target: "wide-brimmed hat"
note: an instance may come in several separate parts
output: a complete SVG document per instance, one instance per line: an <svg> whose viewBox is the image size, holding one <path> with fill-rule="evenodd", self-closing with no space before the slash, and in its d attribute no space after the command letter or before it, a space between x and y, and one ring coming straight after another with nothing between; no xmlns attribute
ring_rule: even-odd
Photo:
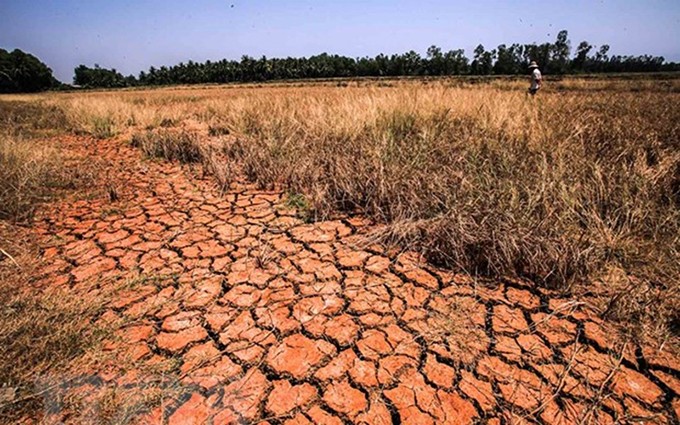
<svg viewBox="0 0 680 425"><path fill-rule="evenodd" d="M534 68L538 68L538 66L536 62L537 61L531 61L530 66L529 64L529 69Z"/></svg>

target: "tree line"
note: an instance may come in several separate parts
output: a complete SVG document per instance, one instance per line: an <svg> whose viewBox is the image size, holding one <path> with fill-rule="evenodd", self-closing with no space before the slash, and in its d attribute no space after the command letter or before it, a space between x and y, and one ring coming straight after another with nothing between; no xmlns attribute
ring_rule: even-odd
<svg viewBox="0 0 680 425"><path fill-rule="evenodd" d="M116 70L103 68L95 64L93 68L80 64L74 71L73 85L89 88L111 88L152 85L217 83L349 77L445 76L454 75L514 75L526 73L528 64L536 60L545 74L558 74L644 72L680 71L680 64L666 62L663 57L647 55L635 56L609 55L609 45L603 45L597 48L586 41L581 41L573 51L567 30L558 32L555 42L502 45L488 51L481 43L475 48L470 59L462 49L445 51L436 46L429 47L424 57L414 51L399 54L354 58L324 53L310 57L294 58L275 58L243 56L240 61L233 60L207 61L202 63L190 61L172 66L151 67L137 76L125 76ZM60 87L49 68L32 55L16 50L10 53L0 49L0 92L37 91Z"/></svg>
<svg viewBox="0 0 680 425"><path fill-rule="evenodd" d="M481 44L474 49L472 58L468 58L462 49L444 51L435 45L428 48L425 57L414 51L398 54L356 58L324 53L310 57L294 58L275 58L243 56L240 61L232 60L208 61L201 63L190 61L172 66L151 67L148 71L141 71L138 77L130 76L126 77L114 70L105 70L98 67L88 68L83 65L76 68L75 84L88 87L120 87L124 86L217 83L347 77L482 75L514 75L526 73L528 64L533 60L537 61L546 74L680 71L680 64L665 62L664 57L651 55L633 56L609 55L609 45L603 45L598 49L586 41L580 42L573 53L567 30L558 33L555 41L538 44L502 44L489 51Z"/></svg>

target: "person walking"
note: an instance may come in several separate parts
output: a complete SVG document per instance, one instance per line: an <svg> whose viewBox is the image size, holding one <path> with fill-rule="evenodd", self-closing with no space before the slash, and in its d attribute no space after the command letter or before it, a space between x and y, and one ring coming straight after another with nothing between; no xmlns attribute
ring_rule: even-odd
<svg viewBox="0 0 680 425"><path fill-rule="evenodd" d="M531 61L530 66L529 64L529 69L531 73L531 84L529 89L529 93L533 96L539 91L542 85L542 76L538 66L535 61Z"/></svg>

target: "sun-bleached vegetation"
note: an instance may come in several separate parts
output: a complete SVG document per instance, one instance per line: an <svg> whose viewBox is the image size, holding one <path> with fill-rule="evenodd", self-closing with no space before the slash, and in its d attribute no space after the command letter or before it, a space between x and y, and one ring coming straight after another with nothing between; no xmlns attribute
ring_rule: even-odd
<svg viewBox="0 0 680 425"><path fill-rule="evenodd" d="M69 129L103 138L117 134L140 146L148 155L186 162L201 161L208 171L220 170L222 188L228 185L236 163L244 176L263 186L281 185L304 202L307 215L319 219L337 212L366 215L381 223L382 238L425 253L434 262L474 274L524 277L552 287L605 293L607 314L631 322L652 320L660 328L671 329L678 320L671 305L678 302L680 212L680 165L678 80L671 77L655 82L637 79L567 79L551 84L535 99L526 98L524 81L511 79L495 80L482 84L465 80L350 82L341 85L333 82L302 85L182 89L54 95L44 102L66 112ZM98 134L97 122L106 121L113 130L106 135ZM178 131L189 120L199 132ZM206 162L203 145L214 146L220 140Z"/></svg>

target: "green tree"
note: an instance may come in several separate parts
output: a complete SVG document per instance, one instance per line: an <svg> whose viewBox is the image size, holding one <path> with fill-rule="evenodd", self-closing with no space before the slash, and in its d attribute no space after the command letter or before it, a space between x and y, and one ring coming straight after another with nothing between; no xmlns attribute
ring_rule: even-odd
<svg viewBox="0 0 680 425"><path fill-rule="evenodd" d="M572 70L579 72L586 72L587 70L588 55L593 48L593 46L586 41L581 41L577 48L576 54L572 62Z"/></svg>
<svg viewBox="0 0 680 425"><path fill-rule="evenodd" d="M596 72L601 72L606 71L609 60L608 53L610 46L604 43L596 53L593 62L593 67Z"/></svg>
<svg viewBox="0 0 680 425"><path fill-rule="evenodd" d="M245 55L239 61L226 59L201 63L190 61L172 66L151 67L147 72L141 72L137 80L132 77L123 77L113 70L102 71L100 67L76 71L87 76L90 82L85 84L114 87L123 85L144 84L150 85L243 82L291 79L372 76L462 75L471 73L477 75L502 74L514 75L526 73L530 61L537 61L540 67L548 73L587 72L644 72L679 69L680 65L666 63L662 57L645 56L608 56L608 46L603 46L593 57L589 56L593 47L585 41L579 44L574 58L570 58L571 48L567 30L558 32L555 43L529 44L500 44L496 49L488 51L480 44L475 48L471 63L462 49L446 51L435 45L429 47L424 58L414 51L389 56L381 53L373 57L353 58L325 53L309 57L268 58L264 56L258 59Z"/></svg>
<svg viewBox="0 0 680 425"><path fill-rule="evenodd" d="M77 85L88 88L116 88L125 87L130 84L130 79L125 77L115 69L108 69L102 68L97 64L95 64L93 69L81 64L74 69L74 77L73 81L75 85Z"/></svg>
<svg viewBox="0 0 680 425"><path fill-rule="evenodd" d="M551 47L551 53L549 65L549 70L551 73L562 74L568 72L570 61L570 53L571 49L570 42L568 39L568 33L565 29L558 33L555 43Z"/></svg>
<svg viewBox="0 0 680 425"><path fill-rule="evenodd" d="M0 48L0 92L6 93L21 92L34 92L43 91L58 86L60 83L53 77L52 70L34 56L17 49L10 52Z"/></svg>
<svg viewBox="0 0 680 425"><path fill-rule="evenodd" d="M524 68L521 56L521 46L514 44L512 46L508 47L504 44L497 46L496 61L493 67L494 74L501 75L508 75L521 73L523 68Z"/></svg>
<svg viewBox="0 0 680 425"><path fill-rule="evenodd" d="M442 75L446 73L446 65L442 51L438 46L432 45L427 50L427 58L425 63L426 73L429 75Z"/></svg>
<svg viewBox="0 0 680 425"><path fill-rule="evenodd" d="M471 69L473 74L480 75L490 75L493 69L494 59L496 55L496 51L486 51L483 45L479 44L474 51L474 58L471 65Z"/></svg>
<svg viewBox="0 0 680 425"><path fill-rule="evenodd" d="M458 75L467 74L469 71L469 63L467 58L465 55L464 50L460 49L448 51L444 54L445 72L446 75Z"/></svg>

